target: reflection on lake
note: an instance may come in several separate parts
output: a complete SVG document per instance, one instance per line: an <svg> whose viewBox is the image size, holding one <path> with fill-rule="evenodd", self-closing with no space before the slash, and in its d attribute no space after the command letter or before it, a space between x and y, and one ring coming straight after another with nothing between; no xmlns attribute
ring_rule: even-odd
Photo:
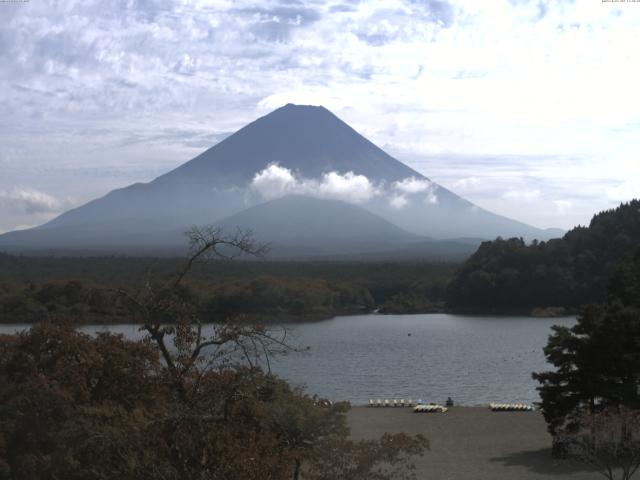
<svg viewBox="0 0 640 480"><path fill-rule="evenodd" d="M289 336L296 345L311 347L308 352L292 354L272 360L272 370L295 384L305 384L309 392L338 400L349 400L355 403L367 403L369 398L407 398L442 402L450 395L457 403L471 405L492 402L538 402L535 382L531 378L531 372L548 368L542 351L553 324L569 326L575 323L574 317L547 319L524 317L465 316L442 314L414 315L372 315L337 317L319 322L288 325ZM108 331L121 333L130 338L141 338L137 325L81 326L84 332ZM10 333L29 326L25 325L0 325L0 333Z"/></svg>

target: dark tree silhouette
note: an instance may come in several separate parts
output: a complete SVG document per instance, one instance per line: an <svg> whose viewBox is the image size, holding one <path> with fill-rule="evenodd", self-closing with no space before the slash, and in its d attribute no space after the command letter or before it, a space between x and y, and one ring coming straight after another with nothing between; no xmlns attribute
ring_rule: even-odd
<svg viewBox="0 0 640 480"><path fill-rule="evenodd" d="M487 311L528 310L538 307L563 307L576 310L587 303L604 301L612 274L617 265L635 251L640 243L640 200L633 200L618 207L595 215L587 227L578 226L567 233L564 238L526 244L522 238L498 239L492 242L483 242L479 248L460 268L449 285L447 293L447 304L455 310L483 310Z"/></svg>
<svg viewBox="0 0 640 480"><path fill-rule="evenodd" d="M640 298L634 294L640 290L640 251L635 256L621 263L612 279L606 303L585 307L572 328L555 326L544 351L548 361L556 368L551 371L534 373L532 377L540 382L541 407L551 433L555 438L556 453L562 454L562 436L580 431L582 422L589 416L620 407L640 410Z"/></svg>

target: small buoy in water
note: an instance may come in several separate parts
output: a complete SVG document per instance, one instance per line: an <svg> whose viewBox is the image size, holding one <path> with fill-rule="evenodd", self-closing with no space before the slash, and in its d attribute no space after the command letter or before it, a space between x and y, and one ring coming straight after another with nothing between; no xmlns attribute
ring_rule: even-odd
<svg viewBox="0 0 640 480"><path fill-rule="evenodd" d="M408 336L411 336L411 333L408 333Z"/></svg>

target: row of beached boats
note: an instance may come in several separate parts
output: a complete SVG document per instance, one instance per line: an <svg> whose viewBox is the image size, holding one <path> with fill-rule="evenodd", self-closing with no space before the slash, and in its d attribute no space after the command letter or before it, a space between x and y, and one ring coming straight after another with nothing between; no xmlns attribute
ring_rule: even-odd
<svg viewBox="0 0 640 480"><path fill-rule="evenodd" d="M414 403L413 400L396 399L392 400L384 399L386 400L377 400L369 399L369 407L413 407L414 412L419 413L443 413L447 411L447 408L434 403L424 404L421 399Z"/></svg>
<svg viewBox="0 0 640 480"><path fill-rule="evenodd" d="M370 399L368 406L371 407L411 407L418 404L422 403L420 399L416 402L410 399L408 400L403 399L397 400L398 399L389 400L387 399L383 400L377 399L379 400Z"/></svg>
<svg viewBox="0 0 640 480"><path fill-rule="evenodd" d="M529 406L531 405L516 403L516 404L490 403L489 408L493 411L533 411L535 407Z"/></svg>
<svg viewBox="0 0 640 480"><path fill-rule="evenodd" d="M416 413L446 413L449 408L436 404L420 404L415 406L414 411Z"/></svg>
<svg viewBox="0 0 640 480"><path fill-rule="evenodd" d="M386 399L382 400L378 399L379 400L370 399L368 406L377 408L392 407L413 407L414 412L419 413L444 413L448 411L447 407L433 403L424 404L421 399L415 402L412 400L396 399L390 400ZM492 411L499 412L526 411L533 411L534 407L526 404L516 403L490 403L489 407Z"/></svg>

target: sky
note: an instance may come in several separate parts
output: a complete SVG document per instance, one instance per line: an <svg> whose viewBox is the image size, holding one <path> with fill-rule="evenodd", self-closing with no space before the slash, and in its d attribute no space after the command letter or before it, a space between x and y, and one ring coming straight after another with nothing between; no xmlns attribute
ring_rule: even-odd
<svg viewBox="0 0 640 480"><path fill-rule="evenodd" d="M62 212L134 182L146 182L188 160L252 120L288 103L324 105L376 144L432 180L486 209L541 227L567 228L587 223L594 213L640 195L640 2L608 2L600 0L385 0L283 1L35 0L0 3L0 232L41 224Z"/></svg>

